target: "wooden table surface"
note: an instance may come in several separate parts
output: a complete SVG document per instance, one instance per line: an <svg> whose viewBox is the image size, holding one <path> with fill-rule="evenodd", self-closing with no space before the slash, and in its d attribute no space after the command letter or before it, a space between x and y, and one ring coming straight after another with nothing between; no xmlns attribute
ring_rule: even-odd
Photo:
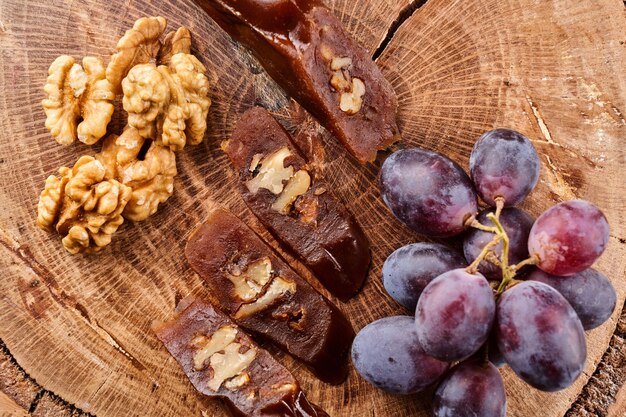
<svg viewBox="0 0 626 417"><path fill-rule="evenodd" d="M285 96L244 48L233 42L189 0L172 2L122 1L0 0L0 363L0 415L178 416L225 415L219 403L202 401L173 360L148 328L152 320L169 317L177 300L190 293L207 297L206 289L186 264L182 250L187 236L215 204L229 207L276 247L233 190L237 178L218 144L229 135L238 116L253 104L268 107L291 131L308 130L321 136L326 148L328 181L335 193L355 215L373 244L373 267L363 292L347 304L337 302L357 329L376 319L393 314L408 314L385 294L379 274L386 255L405 243L427 240L410 232L390 215L378 195L377 176L384 155L374 164L362 167L344 153L343 148ZM508 417L626 416L625 367L626 312L623 308L626 291L626 173L626 4L618 0L335 0L328 3L347 28L373 55L398 94L403 146L422 146L444 153L465 167L474 142L482 132L495 127L512 127L531 137L541 157L542 167L539 185L522 207L536 216L556 202L577 198L589 199L603 209L612 227L608 248L596 267L610 277L618 292L618 309L605 325L588 333L588 360L584 373L572 387L555 394L541 393L521 383L508 368L502 370L508 393ZM83 154L93 155L100 146L58 146L44 127L44 114L40 104L48 66L60 54L101 56L107 61L119 37L141 16L164 15L172 29L186 24L194 36L194 50L207 67L212 86L208 133L203 143L180 152L174 196L152 217L141 224L124 223L105 252L89 256L69 256L57 236L35 228L36 206L45 178L63 165L71 165ZM321 383L292 358L271 350L300 380L309 397L335 416L428 416L429 393L405 397L388 395L372 388L352 370L347 383L334 387ZM118 110L109 131L119 133L125 122ZM308 279L305 269L285 253L285 257Z"/></svg>

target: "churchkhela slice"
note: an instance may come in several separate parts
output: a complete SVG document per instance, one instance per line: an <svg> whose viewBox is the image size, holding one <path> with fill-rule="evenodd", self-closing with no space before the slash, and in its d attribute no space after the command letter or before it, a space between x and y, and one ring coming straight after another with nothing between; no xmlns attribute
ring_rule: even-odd
<svg viewBox="0 0 626 417"><path fill-rule="evenodd" d="M194 271L203 279L219 303L219 307L231 317L239 326L260 338L270 341L306 364L317 377L328 383L339 384L347 377L347 357L354 334L352 327L341 311L313 288L276 255L272 249L238 218L226 210L217 209L210 214L208 220L196 229L190 237L185 250L186 257Z"/></svg>
<svg viewBox="0 0 626 417"><path fill-rule="evenodd" d="M366 278L371 258L369 243L362 230L349 212L330 193L326 184L316 176L315 168L304 160L287 131L263 108L255 107L245 112L237 124L230 140L221 145L240 175L240 191L246 204L272 234L307 265L319 280L332 294L345 301L357 293Z"/></svg>
<svg viewBox="0 0 626 417"><path fill-rule="evenodd" d="M324 411L308 402L297 381L290 372L279 363L265 350L261 348L226 315L207 302L199 299L186 298L179 303L175 317L169 321L152 325L157 336L180 365L197 391L209 397L216 397L222 399L234 415L256 417L329 417Z"/></svg>
<svg viewBox="0 0 626 417"><path fill-rule="evenodd" d="M374 161L378 150L386 149L400 138L396 118L397 100L394 90L373 61L368 51L351 38L340 22L321 1L309 0L195 0L219 25L237 41L250 48L270 76L291 96L342 142L349 152L362 163Z"/></svg>

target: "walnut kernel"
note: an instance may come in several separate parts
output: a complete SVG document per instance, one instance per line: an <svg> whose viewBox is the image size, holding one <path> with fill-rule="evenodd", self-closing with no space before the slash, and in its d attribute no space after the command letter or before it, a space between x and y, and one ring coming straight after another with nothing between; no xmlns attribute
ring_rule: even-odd
<svg viewBox="0 0 626 417"><path fill-rule="evenodd" d="M104 142L102 152L95 157L102 163L107 171L107 179L115 179L132 188L132 195L123 213L124 218L134 221L141 221L146 219L157 211L159 204L164 203L173 194L174 186L174 178L177 174L175 154L169 148L159 145L144 138L133 128L127 127L121 136L110 135ZM147 146L147 151L140 161L139 156Z"/></svg>
<svg viewBox="0 0 626 417"><path fill-rule="evenodd" d="M186 27L181 27L175 32L171 32L167 34L163 41L161 48L158 53L157 62L164 65L169 65L172 56L179 53L190 54L191 48L191 35L189 31Z"/></svg>
<svg viewBox="0 0 626 417"><path fill-rule="evenodd" d="M209 88L208 78L204 75L205 67L192 55L181 53L172 56L169 66L156 66L152 64L139 65L132 68L122 84L124 94L123 107L129 113L128 124L137 129L143 137L152 138L175 151L182 150L187 143L197 144L202 141L207 127L206 120L211 102L208 96Z"/></svg>
<svg viewBox="0 0 626 417"><path fill-rule="evenodd" d="M223 326L216 331L211 337L201 336L197 337L192 340L191 344L197 346L199 350L193 355L194 369L201 370L205 368L207 360L209 360L212 355L224 349L236 339L237 331L233 326Z"/></svg>
<svg viewBox="0 0 626 417"><path fill-rule="evenodd" d="M281 277L276 277L271 283L267 291L263 295L253 302L247 304L243 304L237 311L235 314L235 319L240 319L248 317L260 311L264 310L273 304L277 300L289 293L293 294L296 290L296 283L286 280Z"/></svg>
<svg viewBox="0 0 626 417"><path fill-rule="evenodd" d="M365 93L365 85L362 80L353 77L352 82L352 87L351 91L342 93L340 99L340 109L349 115L353 115L359 112L362 106L362 99Z"/></svg>
<svg viewBox="0 0 626 417"><path fill-rule="evenodd" d="M38 209L38 225L43 228L50 229L54 221L57 220L56 231L63 236L62 242L65 248L72 254L81 252L90 253L99 251L111 242L112 236L124 220L121 214L130 197L131 189L115 180L109 180L105 179L106 170L100 162L89 156L82 156L71 169L63 167L59 170L60 178L53 180L49 177L41 194Z"/></svg>
<svg viewBox="0 0 626 417"><path fill-rule="evenodd" d="M307 192L311 184L311 180L310 176L306 170L299 170L290 178L282 193L278 197L272 205L272 209L282 214L288 214L295 200L300 196Z"/></svg>
<svg viewBox="0 0 626 417"><path fill-rule="evenodd" d="M44 230L51 231L57 218L62 205L64 192L68 179L66 176L58 177L51 175L46 180L44 189L41 194L38 205L38 210L37 225Z"/></svg>
<svg viewBox="0 0 626 417"><path fill-rule="evenodd" d="M258 295L269 281L271 277L271 263L270 258L266 257L249 264L245 271L231 271L231 273L227 273L226 276L233 284L235 293L242 301L251 301Z"/></svg>
<svg viewBox="0 0 626 417"><path fill-rule="evenodd" d="M253 178L245 183L250 192L255 193L261 188L265 188L274 194L280 194L283 190L284 186L283 181L287 181L293 176L294 170L292 166L284 167L284 160L292 154L286 146L265 157L260 162L260 169L257 165L254 170L258 169L258 174Z"/></svg>
<svg viewBox="0 0 626 417"><path fill-rule="evenodd" d="M111 57L111 60L106 70L106 77L113 86L116 93L119 93L122 80L124 79L132 68L139 64L146 64L155 61L161 45L159 39L165 30L167 23L166 18L160 17L147 17L141 18L135 22L132 29L128 30L125 34L118 42L116 48L118 52Z"/></svg>
<svg viewBox="0 0 626 417"><path fill-rule="evenodd" d="M49 68L47 81L44 90L48 97L41 102L47 117L45 125L57 142L64 145L73 143L77 139L87 144L93 144L104 136L114 110L113 101L115 97L112 85L106 80L104 66L100 58L90 57L84 57L82 66L76 63L74 57L63 55L55 60Z"/></svg>
<svg viewBox="0 0 626 417"><path fill-rule="evenodd" d="M244 353L239 352L241 345L238 343L231 343L224 349L224 353L216 353L210 357L210 364L213 370L213 376L208 383L208 387L214 391L218 391L224 381L239 375L252 363L256 356L256 349L251 348Z"/></svg>
<svg viewBox="0 0 626 417"><path fill-rule="evenodd" d="M168 84L161 74L153 64L142 64L133 67L128 73L128 75L122 82L122 87L124 92L123 103L123 108L128 114L128 124L137 130L142 137L151 138L156 138L157 133L156 124L156 119L162 114L169 103L170 97L170 89Z"/></svg>
<svg viewBox="0 0 626 417"><path fill-rule="evenodd" d="M230 389L235 389L245 384L250 381L249 375L244 372L256 357L256 348L250 346L246 352L240 353L242 345L235 341L238 332L237 329L231 326L223 326L213 333L212 337L201 336L197 336L190 342L191 346L198 349L193 356L194 369L199 371L206 367L207 361L212 369L213 373L208 383L208 387L214 391L218 391L223 384Z"/></svg>

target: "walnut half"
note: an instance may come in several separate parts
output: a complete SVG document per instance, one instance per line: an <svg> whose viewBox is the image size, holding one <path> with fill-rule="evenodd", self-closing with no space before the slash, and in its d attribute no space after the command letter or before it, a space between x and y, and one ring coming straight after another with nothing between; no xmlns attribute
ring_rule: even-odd
<svg viewBox="0 0 626 417"><path fill-rule="evenodd" d="M250 301L255 299L269 281L271 277L272 270L270 258L266 257L249 264L244 272L235 268L229 273L226 273L226 277L234 284L234 292L237 297L244 301Z"/></svg>
<svg viewBox="0 0 626 417"><path fill-rule="evenodd" d="M111 242L112 235L124 221L122 213L131 195L131 189L118 181L105 179L106 170L100 162L89 156L82 156L71 169L63 167L59 170L60 177L49 177L41 194L38 206L38 226L46 230L51 229L55 221L57 232L63 237L62 241L65 248L72 254L83 252L87 253L98 252Z"/></svg>
<svg viewBox="0 0 626 417"><path fill-rule="evenodd" d="M228 325L221 327L209 337L202 335L196 336L190 343L193 348L197 349L193 357L194 368L197 372L203 369L208 365L212 368L212 376L207 384L210 389L217 392L224 383L226 388L233 389L240 387L250 381L249 375L244 372L256 357L256 348L251 346L243 353L239 353L243 346L239 343L235 342L238 331L232 326Z"/></svg>
<svg viewBox="0 0 626 417"><path fill-rule="evenodd" d="M276 277L271 283L265 293L255 301L247 304L243 304L237 311L235 314L235 319L242 319L248 317L266 309L272 305L276 301L289 293L293 294L296 290L296 284L281 277Z"/></svg>
<svg viewBox="0 0 626 417"><path fill-rule="evenodd" d="M175 153L168 148L144 138L133 127L127 127L119 137L111 135L104 142L102 150L96 157L105 167L107 171L107 179L115 179L132 188L132 195L122 214L125 218L134 221L143 221L156 212L160 204L168 200L174 192L174 178L177 174Z"/></svg>
<svg viewBox="0 0 626 417"><path fill-rule="evenodd" d="M284 215L288 214L293 204L298 197L306 193L311 185L311 178L309 174L306 170L302 169L294 173L294 168L290 165L285 168L285 160L292 155L291 151L286 146L267 156L259 155L254 156L249 170L254 173L257 172L256 176L246 182L246 186L250 192L255 193L262 187L279 196L272 205L272 209Z"/></svg>
<svg viewBox="0 0 626 417"><path fill-rule="evenodd" d="M209 81L204 73L206 69L193 55L182 53L172 55L169 66L149 64L137 65L130 70L127 77L121 82L124 94L123 103L124 110L128 112L128 124L137 129L141 136L154 139L159 143L175 151L183 149L187 143L196 145L202 141L207 127L206 119L211 102L208 96L209 90Z"/></svg>
<svg viewBox="0 0 626 417"><path fill-rule="evenodd" d="M361 79L352 77L351 73L352 61L351 57L336 57L328 45L322 45L321 50L321 55L328 64L329 69L331 73L330 84L340 95L339 102L339 106L342 111L349 115L353 115L359 112L363 103L363 97L366 91L365 83Z"/></svg>
<svg viewBox="0 0 626 417"><path fill-rule="evenodd" d="M41 102L47 118L45 125L57 142L64 145L73 143L77 138L82 142L88 144L94 144L105 135L114 110L113 101L115 97L112 85L105 79L105 68L100 58L90 57L84 57L82 68L72 56L62 55L55 60L49 68L47 81L44 90L48 97Z"/></svg>
<svg viewBox="0 0 626 417"><path fill-rule="evenodd" d="M165 30L167 23L166 18L158 16L159 17L147 17L141 18L134 23L133 28L127 31L123 37L119 40L116 47L117 51L112 57L106 70L106 77L113 86L117 94L120 90L120 86L122 81L133 67L139 64L146 64L155 61L161 47L160 38Z"/></svg>

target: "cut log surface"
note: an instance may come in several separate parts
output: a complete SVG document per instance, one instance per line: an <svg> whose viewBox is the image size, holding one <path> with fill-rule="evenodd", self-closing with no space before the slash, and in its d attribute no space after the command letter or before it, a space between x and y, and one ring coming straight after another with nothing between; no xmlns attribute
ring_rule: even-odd
<svg viewBox="0 0 626 417"><path fill-rule="evenodd" d="M239 115L255 104L269 108L289 130L322 138L326 151L325 176L335 195L349 207L372 242L373 266L363 291L346 305L335 300L357 330L378 317L407 313L384 292L380 274L384 259L400 245L426 239L412 233L389 214L378 193L377 176L384 154L374 163L362 168L336 141L290 101L245 49L231 40L191 1L35 1L1 0L0 13L0 415L182 416L226 416L221 404L202 399L149 328L152 321L169 318L179 299L189 294L211 298L202 283L186 263L182 250L192 229L217 205L229 207L275 247L279 246L255 220L236 191L237 176L218 144L228 138ZM509 416L625 416L626 405L624 388L626 356L624 310L626 255L626 173L626 8L620 0L565 1L515 0L334 0L328 4L352 35L377 57L378 64L398 94L402 147L420 146L442 152L467 168L470 150L480 133L495 127L511 127L531 137L543 162L539 185L522 206L535 216L559 201L582 197L601 207L611 224L611 239L596 268L610 277L618 292L618 309L605 325L588 333L588 360L584 373L573 386L559 393L542 393L526 386L507 367L502 370L507 388ZM72 256L63 249L59 236L40 231L35 225L37 200L46 178L61 166L71 166L83 153L92 155L100 149L79 144L62 147L46 131L41 103L48 65L59 55L110 57L118 38L141 16L165 15L171 30L185 24L193 34L193 50L207 67L212 86L209 130L202 145L188 147L179 154L174 196L152 217L141 223L126 222L114 237L113 243L100 254ZM431 392L405 397L389 395L372 388L352 370L346 383L333 387L320 382L292 358L270 348L279 360L294 373L311 399L334 416L427 416ZM125 122L119 106L109 130L119 134ZM322 292L327 294L291 256L284 257Z"/></svg>

